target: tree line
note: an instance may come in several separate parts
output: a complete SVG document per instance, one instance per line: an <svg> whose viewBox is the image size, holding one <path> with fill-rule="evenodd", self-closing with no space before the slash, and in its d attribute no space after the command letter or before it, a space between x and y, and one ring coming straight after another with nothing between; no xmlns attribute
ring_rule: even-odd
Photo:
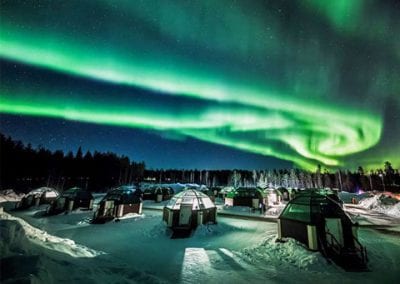
<svg viewBox="0 0 400 284"><path fill-rule="evenodd" d="M110 152L103 153L96 151L83 153L80 146L75 154L70 151L66 154L60 150L52 152L42 147L34 148L29 144L25 145L20 141L15 141L8 137L0 134L0 189L12 188L16 190L25 192L31 189L43 186L49 186L61 190L74 186L78 186L93 191L101 192L122 184L132 184L141 182L166 183L189 183L204 184L210 187L222 186L247 187L253 186L268 187L315 188L337 188L341 190L352 192L374 190L384 190L399 191L400 185L400 174L388 161L384 163L383 168L367 172L360 166L357 171L341 170L331 172L318 166L314 172L306 171L294 168L290 169L248 170L218 170L146 169L145 163L132 161L128 157Z"/></svg>
<svg viewBox="0 0 400 284"><path fill-rule="evenodd" d="M105 191L112 187L122 184L131 184L139 181L143 176L145 167L145 163L132 161L126 156L121 156L110 152L104 153L96 151L92 153L88 150L84 155L80 146L75 154L70 151L65 154L63 151L59 150L53 152L40 146L36 149L32 148L31 144L24 145L21 141L15 141L7 137L0 133L0 189L12 188L16 190L25 192L31 189L43 186L49 186L61 190L69 188L73 186L78 186L93 191Z"/></svg>
<svg viewBox="0 0 400 284"><path fill-rule="evenodd" d="M174 169L168 170L145 170L145 176L148 181L160 183L176 183L174 182L203 184L209 187L223 186L244 187L265 187L306 188L336 188L344 191L357 192L360 190L367 191L375 190L382 191L386 190L395 191L400 191L400 176L399 171L392 168L390 162L385 162L383 169L378 169L366 172L360 167L354 172L347 170L340 170L331 172L318 166L315 172L312 172L294 168L290 169L248 170L178 170Z"/></svg>

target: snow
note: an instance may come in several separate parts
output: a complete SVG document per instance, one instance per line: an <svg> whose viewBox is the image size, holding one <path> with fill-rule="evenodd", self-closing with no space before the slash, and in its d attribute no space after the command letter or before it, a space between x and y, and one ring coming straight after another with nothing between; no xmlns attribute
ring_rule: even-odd
<svg viewBox="0 0 400 284"><path fill-rule="evenodd" d="M64 253L74 257L95 257L104 253L102 252L93 250L84 246L76 244L73 240L59 237L50 234L45 231L39 229L32 226L21 218L15 217L5 212L0 213L0 218L3 220L11 220L15 221L19 224L22 231L21 233L25 235L29 240L42 247Z"/></svg>
<svg viewBox="0 0 400 284"><path fill-rule="evenodd" d="M369 192L359 193L361 194L356 193L352 193L344 191L342 191L338 193L340 199L345 203L352 203L352 198L355 198L357 202L358 202L363 199L371 196L373 194Z"/></svg>
<svg viewBox="0 0 400 284"><path fill-rule="evenodd" d="M275 222L264 222L257 219L264 218L258 211L252 213L248 207L239 208L231 207L218 210L217 225L200 225L188 239L171 239L172 232L163 223L161 210L167 201L160 203L145 200L142 215L132 214L124 218L101 225L90 224L94 211L77 211L71 214L64 214L47 217L41 216L47 207L41 206L28 210L0 214L0 243L1 263L7 266L7 272L1 276L0 282L4 283L21 280L37 283L75 282L84 283L287 283L377 283L397 283L400 264L400 222L389 215L356 205L345 205L352 217L364 218L366 227L361 226L359 230L359 241L368 248L371 272L356 273L345 272L340 268L327 262L320 253L307 250L303 245L292 239L288 239L285 243L276 242L277 226ZM388 205L388 211L399 209L397 205ZM224 217L223 213L237 214L239 216ZM269 209L279 212L282 208L277 206ZM100 200L104 194L97 194L95 199ZM380 203L379 198L368 205ZM219 203L218 208L225 207Z"/></svg>
<svg viewBox="0 0 400 284"><path fill-rule="evenodd" d="M390 216L397 218L400 218L400 202L399 202L393 206L390 207L385 210L385 213Z"/></svg>
<svg viewBox="0 0 400 284"><path fill-rule="evenodd" d="M384 214L388 215L395 218L400 218L400 202L396 199L386 195L382 194L377 194L373 196L365 199L364 199L359 202L359 205L364 208L383 213Z"/></svg>
<svg viewBox="0 0 400 284"><path fill-rule="evenodd" d="M378 193L360 200L358 204L354 205L345 204L345 209L351 216L354 220L358 222L362 225L378 225L389 226L395 224L400 224L400 202L396 198L390 197L386 194Z"/></svg>
<svg viewBox="0 0 400 284"><path fill-rule="evenodd" d="M375 195L373 196L368 198L362 199L359 203L360 206L367 209L373 209L373 208L378 206L379 202L380 195Z"/></svg>
<svg viewBox="0 0 400 284"><path fill-rule="evenodd" d="M45 197L50 198L55 198L59 196L60 195L58 191L52 188L46 187L41 187L36 189L35 189L29 192L27 195L40 195L44 193L45 193Z"/></svg>
<svg viewBox="0 0 400 284"><path fill-rule="evenodd" d="M1 190L0 193L0 204L6 202L13 202L20 201L24 196L24 194L19 194L15 193L15 191L11 189L7 189L5 190Z"/></svg>

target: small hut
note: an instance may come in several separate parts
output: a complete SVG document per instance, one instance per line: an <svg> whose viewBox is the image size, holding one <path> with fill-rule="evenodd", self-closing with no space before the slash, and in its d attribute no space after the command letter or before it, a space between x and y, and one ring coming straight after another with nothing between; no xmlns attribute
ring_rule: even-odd
<svg viewBox="0 0 400 284"><path fill-rule="evenodd" d="M234 187L230 186L226 186L226 187L221 188L218 193L218 197L224 199L225 199L228 193L232 191L234 191Z"/></svg>
<svg viewBox="0 0 400 284"><path fill-rule="evenodd" d="M269 206L276 205L280 204L283 198L282 192L280 190L273 188L267 188L265 191L268 197L268 204Z"/></svg>
<svg viewBox="0 0 400 284"><path fill-rule="evenodd" d="M188 189L175 195L164 208L163 213L163 219L167 224L167 226L173 229L192 229L201 224L216 223L216 207L209 197L202 192L192 189Z"/></svg>
<svg viewBox="0 0 400 284"><path fill-rule="evenodd" d="M298 195L287 204L279 217L278 222L278 240L288 237L293 238L304 244L311 250L318 250L341 266L347 270L357 270L366 268L367 257L366 250L359 242L357 238L357 227L344 211L334 194L324 194L320 192L309 190Z"/></svg>
<svg viewBox="0 0 400 284"><path fill-rule="evenodd" d="M289 201L290 199L290 193L288 189L283 187L279 187L276 189L281 198L281 201Z"/></svg>
<svg viewBox="0 0 400 284"><path fill-rule="evenodd" d="M94 215L93 223L104 223L115 218L119 218L129 213L133 213L142 214L142 204L141 191L132 186L122 186L107 193L107 195L100 201L98 209Z"/></svg>
<svg viewBox="0 0 400 284"><path fill-rule="evenodd" d="M151 186L153 187L146 188L143 192L143 200L152 200L156 202L159 202L171 199L174 193L174 191L171 187L163 186Z"/></svg>
<svg viewBox="0 0 400 284"><path fill-rule="evenodd" d="M213 195L216 197L214 198L218 198L222 189L222 187L220 186L215 186L210 188L213 193Z"/></svg>
<svg viewBox="0 0 400 284"><path fill-rule="evenodd" d="M216 196L214 192L215 192L215 191L203 185L200 187L200 191L205 194L210 198L213 203L215 203L215 200Z"/></svg>
<svg viewBox="0 0 400 284"><path fill-rule="evenodd" d="M225 198L225 205L232 206L247 206L253 208L259 208L260 203L264 204L268 204L268 197L265 191L259 188L253 187L242 187L228 192Z"/></svg>
<svg viewBox="0 0 400 284"><path fill-rule="evenodd" d="M56 190L52 188L46 187L41 187L39 188L31 191L23 197L19 203L17 203L16 209L26 209L32 206L38 206L44 204L50 204L55 201L58 197L60 193Z"/></svg>
<svg viewBox="0 0 400 284"><path fill-rule="evenodd" d="M82 189L78 187L73 187L63 192L52 204L47 213L51 215L58 214L64 212L69 212L78 209L82 209L93 210L93 205L94 199L92 195L89 191Z"/></svg>

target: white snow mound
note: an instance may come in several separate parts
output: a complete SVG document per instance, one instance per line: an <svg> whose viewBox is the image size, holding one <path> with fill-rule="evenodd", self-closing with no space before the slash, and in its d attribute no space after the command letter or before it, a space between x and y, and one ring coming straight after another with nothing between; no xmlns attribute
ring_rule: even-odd
<svg viewBox="0 0 400 284"><path fill-rule="evenodd" d="M359 205L364 208L368 209L372 209L377 207L378 205L379 207L379 201L380 195L378 194L364 199L362 199L359 203Z"/></svg>
<svg viewBox="0 0 400 284"><path fill-rule="evenodd" d="M5 190L1 190L0 193L0 203L5 202L17 202L21 200L24 195L25 194L19 194L15 193L15 191L11 189L7 189Z"/></svg>
<svg viewBox="0 0 400 284"><path fill-rule="evenodd" d="M73 240L59 237L49 234L45 231L39 229L32 226L21 218L15 217L3 211L0 215L0 219L7 220L12 220L18 222L22 227L26 236L27 236L29 240L36 244L45 248L67 254L74 257L79 257L90 258L95 257L106 253L94 250L82 245L76 244Z"/></svg>
<svg viewBox="0 0 400 284"><path fill-rule="evenodd" d="M400 202L399 202L395 199L387 196L383 194L377 194L373 196L372 197L366 198L360 201L359 206L363 207L363 208L371 210L382 213L395 218L400 218Z"/></svg>
<svg viewBox="0 0 400 284"><path fill-rule="evenodd" d="M258 246L241 250L239 253L244 260L251 263L273 263L279 266L295 267L297 269L313 271L319 271L323 266L325 270L331 269L327 262L319 252L311 252L304 247L305 246L293 239L289 238L283 243L276 242L276 236L269 236Z"/></svg>
<svg viewBox="0 0 400 284"><path fill-rule="evenodd" d="M386 214L393 217L398 218L400 218L400 202L396 204L387 210L386 209Z"/></svg>

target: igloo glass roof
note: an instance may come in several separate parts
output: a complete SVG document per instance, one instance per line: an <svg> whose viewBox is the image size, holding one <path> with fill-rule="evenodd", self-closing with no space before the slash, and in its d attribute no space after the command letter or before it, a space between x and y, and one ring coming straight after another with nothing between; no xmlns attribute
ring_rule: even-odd
<svg viewBox="0 0 400 284"><path fill-rule="evenodd" d="M166 206L166 207L170 209L179 210L182 204L188 205L192 205L192 210L199 210L204 209L213 208L216 206L215 205L207 195L199 191L191 189L189 189L181 192L177 194L170 200Z"/></svg>
<svg viewBox="0 0 400 284"><path fill-rule="evenodd" d="M43 195L47 198L55 198L59 196L59 192L56 190L52 188L46 187L42 187L35 189L29 192L27 195L33 195L37 196L38 195L42 196Z"/></svg>
<svg viewBox="0 0 400 284"><path fill-rule="evenodd" d="M345 214L338 201L336 196L331 194L322 194L316 191L312 191L299 194L299 195L289 202L285 208L282 212L279 218L284 219L289 219L309 223L313 223L321 216L332 218L337 218Z"/></svg>

